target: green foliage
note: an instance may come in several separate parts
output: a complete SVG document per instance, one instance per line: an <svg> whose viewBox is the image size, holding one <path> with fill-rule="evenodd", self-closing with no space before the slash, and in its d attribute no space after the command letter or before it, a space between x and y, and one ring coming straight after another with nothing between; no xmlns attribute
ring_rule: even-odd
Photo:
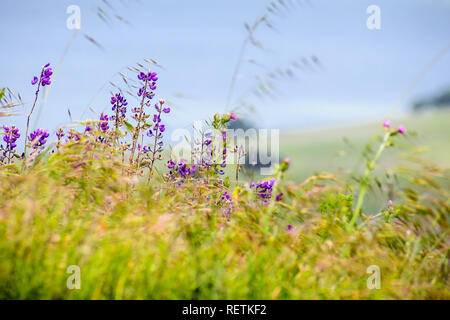
<svg viewBox="0 0 450 320"><path fill-rule="evenodd" d="M350 231L346 230L345 225L352 213L354 181L327 174L316 175L299 184L288 182L276 186L286 196L268 207L255 200L254 195L244 183L235 188L215 182L187 180L183 184L161 180L159 176L149 182L126 172L117 154L108 149L87 147L85 141L64 145L64 150L45 155L28 170L21 174L13 165L0 169L0 274L0 299L399 299L449 299L448 273L450 208L449 203L449 171L425 164L420 169L401 167L395 172L398 177L394 205L373 216L366 216L363 210L359 225ZM371 265L378 265L381 270L381 289L368 290L366 269ZM69 290L66 285L69 265L78 265L81 269L81 289ZM226 190L231 194L233 203L230 217L217 202L217 198ZM290 231L285 231L289 224L294 228Z"/></svg>

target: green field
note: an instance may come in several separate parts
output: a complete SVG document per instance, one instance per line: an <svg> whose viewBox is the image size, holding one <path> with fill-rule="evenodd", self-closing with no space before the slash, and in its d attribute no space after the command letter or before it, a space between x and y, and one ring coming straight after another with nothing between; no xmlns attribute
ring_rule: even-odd
<svg viewBox="0 0 450 320"><path fill-rule="evenodd" d="M281 154L292 158L292 164L289 177L297 181L304 180L316 172L350 170L360 169L365 165L360 156L365 145L375 134L379 132L381 127L380 122L358 126L353 126L345 128L299 132L291 132L281 135ZM406 118L392 120L395 125L403 124L411 134L405 141L400 142L403 151L391 150L384 153L380 162L381 166L386 166L393 161L399 162L399 157L407 151L417 151L426 159L448 168L450 164L450 110L427 114L414 114Z"/></svg>
<svg viewBox="0 0 450 320"><path fill-rule="evenodd" d="M404 120L409 133L404 136L392 131L385 131L378 125L357 128L288 135L283 138L283 152L291 157L291 167L284 161L274 176L274 185L264 191L268 199L261 198L255 190L244 185L237 186L206 166L189 176L152 176L121 160L113 142L117 137L112 130L85 131L80 140L67 143L53 153L44 151L25 168L20 162L1 166L0 174L0 209L0 299L449 299L449 205L448 136L449 128L439 124L448 123L449 113ZM381 157L381 164L364 180L355 179L360 173L352 169L365 142L372 134L382 133L398 148L387 148ZM429 145L428 157L444 166L440 168L429 161L397 170L396 155L423 145ZM348 136L356 151L335 155L346 148L341 136ZM379 288L370 279L371 266L380 269ZM391 183L382 178L386 171L392 171L397 178ZM363 190L369 190L360 212L357 207ZM378 191L374 187L374 176L381 176ZM388 204L387 191L392 187L392 204ZM323 170L330 173L310 176ZM297 182L311 176L304 184ZM162 174L169 171L160 165Z"/></svg>

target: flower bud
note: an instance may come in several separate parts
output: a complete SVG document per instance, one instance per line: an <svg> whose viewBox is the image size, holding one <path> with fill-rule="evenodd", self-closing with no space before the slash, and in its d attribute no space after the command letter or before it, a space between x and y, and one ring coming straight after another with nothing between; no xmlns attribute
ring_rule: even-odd
<svg viewBox="0 0 450 320"><path fill-rule="evenodd" d="M222 120L225 122L229 122L231 119L231 115L228 111L227 113L223 115Z"/></svg>
<svg viewBox="0 0 450 320"><path fill-rule="evenodd" d="M281 172L283 172L287 171L290 165L291 160L288 156L288 158L284 158L286 159L281 163L279 168Z"/></svg>

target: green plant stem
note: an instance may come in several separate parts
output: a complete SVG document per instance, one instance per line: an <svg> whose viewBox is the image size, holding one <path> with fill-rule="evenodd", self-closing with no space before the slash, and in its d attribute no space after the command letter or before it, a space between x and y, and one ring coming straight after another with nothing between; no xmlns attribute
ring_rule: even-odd
<svg viewBox="0 0 450 320"><path fill-rule="evenodd" d="M130 165L133 165L133 161L138 139L140 135L141 123L143 112L147 91L147 84L148 80L146 79L143 92L143 95L140 106L140 111L138 119L137 124L133 138L133 142L131 151L130 160Z"/></svg>
<svg viewBox="0 0 450 320"><path fill-rule="evenodd" d="M283 172L282 171L278 169L275 178L275 182L273 187L272 196L270 200L269 211L271 214L273 210L275 205L275 201L274 197L276 197L278 190L278 185L281 181L282 180Z"/></svg>
<svg viewBox="0 0 450 320"><path fill-rule="evenodd" d="M362 184L358 198L357 204L355 209L351 220L348 227L352 228L356 222L359 217L361 209L368 186L367 180L369 179L370 173L374 168L378 160L386 146L392 133L388 132L384 136L383 140L375 156L372 161L368 163L363 178Z"/></svg>
<svg viewBox="0 0 450 320"><path fill-rule="evenodd" d="M27 147L29 127L31 116L35 108L37 101L40 89L42 76L43 70L41 71L41 75L38 82L38 88L35 95L35 98L32 109L31 110L27 117L27 122L25 138L24 153L24 160L23 165L24 169L26 167L27 155Z"/></svg>

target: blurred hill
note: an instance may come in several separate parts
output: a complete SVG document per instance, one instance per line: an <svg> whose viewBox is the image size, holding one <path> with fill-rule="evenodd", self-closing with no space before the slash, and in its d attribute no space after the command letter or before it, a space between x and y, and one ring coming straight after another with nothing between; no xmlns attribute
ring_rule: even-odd
<svg viewBox="0 0 450 320"><path fill-rule="evenodd" d="M363 168L365 162L360 156L367 142L374 136L383 132L380 122L366 125L304 132L291 132L282 134L280 141L281 155L291 157L290 178L297 181L305 179L315 173L324 171L333 172L341 170L355 170ZM399 155L410 150L420 151L422 156L448 169L450 162L450 111L447 109L425 114L414 114L404 119L392 119L393 126L404 125L408 131L400 146L404 150L397 151L389 148L382 156L380 166L391 165L393 161L398 161Z"/></svg>
<svg viewBox="0 0 450 320"><path fill-rule="evenodd" d="M449 108L450 106L450 87L449 87L436 94L429 97L419 99L413 103L412 107L414 111L420 111L428 109L438 109Z"/></svg>

